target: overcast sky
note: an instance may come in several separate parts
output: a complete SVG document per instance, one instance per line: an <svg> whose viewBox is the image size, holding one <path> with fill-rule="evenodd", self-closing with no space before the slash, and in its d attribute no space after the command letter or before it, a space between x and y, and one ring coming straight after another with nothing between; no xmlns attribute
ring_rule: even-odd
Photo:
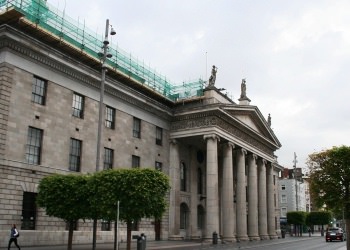
<svg viewBox="0 0 350 250"><path fill-rule="evenodd" d="M283 146L276 153L280 165L293 168L294 151L297 156L297 167L304 167L308 154L335 146L350 145L350 115L349 111L350 75L350 1L346 0L221 0L101 0L97 1L79 0L70 1L58 0L48 0L48 2L74 19L85 20L85 25L103 37L107 17L117 32L112 42L168 78L176 83L200 78L209 78L212 65L216 65L218 69L215 87L226 89L230 97L237 103L240 95L240 86L242 78L246 78L247 95L251 100L251 105L257 106L265 118L271 113L273 131Z"/></svg>

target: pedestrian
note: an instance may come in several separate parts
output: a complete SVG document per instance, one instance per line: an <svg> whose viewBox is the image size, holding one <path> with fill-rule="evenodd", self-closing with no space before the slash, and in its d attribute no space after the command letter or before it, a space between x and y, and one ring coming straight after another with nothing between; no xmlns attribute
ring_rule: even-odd
<svg viewBox="0 0 350 250"><path fill-rule="evenodd" d="M18 249L20 249L20 247L17 242L17 238L19 237L19 233L17 229L16 230L16 226L14 223L11 229L10 238L8 246L8 250L10 250L12 242L14 242Z"/></svg>

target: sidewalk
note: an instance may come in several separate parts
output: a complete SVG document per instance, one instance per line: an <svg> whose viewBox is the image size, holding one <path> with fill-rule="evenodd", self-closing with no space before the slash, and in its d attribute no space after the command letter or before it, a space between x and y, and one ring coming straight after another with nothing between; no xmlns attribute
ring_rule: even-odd
<svg viewBox="0 0 350 250"><path fill-rule="evenodd" d="M218 245L212 245L211 241L202 242L198 241L171 241L165 240L163 241L146 241L146 250L171 250L192 249L199 249L218 248L221 243L219 239ZM66 250L68 245L56 245L54 246L21 246L21 249L30 250ZM289 236L291 235L287 234L285 238L276 239L270 241L282 242L306 240L310 237L308 233L304 233L302 237ZM233 243L226 243L226 246L232 245L233 246L244 246L249 245L264 244L269 241L245 241L247 242ZM97 243L96 250L114 250L114 243ZM72 246L72 250L88 250L92 249L92 244L82 244L76 245L76 244ZM118 250L126 250L126 242L124 242L119 244ZM131 247L132 250L137 250L137 242L133 239ZM310 236L313 237L321 237L321 233L315 233ZM11 249L16 249L13 245ZM1 249L7 249L5 248L0 248Z"/></svg>

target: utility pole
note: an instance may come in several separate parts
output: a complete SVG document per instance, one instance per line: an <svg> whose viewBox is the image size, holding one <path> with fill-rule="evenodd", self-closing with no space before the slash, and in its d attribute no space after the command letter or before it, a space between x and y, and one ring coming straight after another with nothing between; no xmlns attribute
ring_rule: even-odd
<svg viewBox="0 0 350 250"><path fill-rule="evenodd" d="M293 161L294 171L295 187L295 190L296 194L295 192L296 202L296 211L298 211L298 190L297 175L296 167L297 159L296 153L294 151L294 157Z"/></svg>

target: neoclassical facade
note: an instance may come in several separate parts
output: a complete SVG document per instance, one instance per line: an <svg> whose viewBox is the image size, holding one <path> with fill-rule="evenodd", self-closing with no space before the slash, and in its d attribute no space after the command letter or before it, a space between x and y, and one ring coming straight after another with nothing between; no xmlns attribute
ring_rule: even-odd
<svg viewBox="0 0 350 250"><path fill-rule="evenodd" d="M168 196L169 208L160 221L146 218L135 224L135 235L142 231L151 240L211 239L214 232L222 239L228 241L255 240L277 238L279 233L278 180L279 172L283 169L278 164L275 152L281 145L267 121L256 106L251 105L244 89L237 104L215 87L219 82L204 87L199 95L172 99L163 95L117 68L111 68L107 72L103 106L103 121L100 164L101 169L134 167L155 168L169 175L172 186ZM96 171L96 150L101 79L101 66L99 61L55 34L30 20L16 8L3 8L0 14L0 124L0 237L6 239L11 225L15 223L21 231L22 246L31 245L64 244L67 239L66 223L61 219L48 217L43 209L36 206L35 199L39 182L44 177L52 174L89 173ZM77 243L89 243L92 239L92 223L88 221L78 221L73 241ZM98 242L113 242L113 222L99 221ZM126 240L125 224L120 224L119 240Z"/></svg>

